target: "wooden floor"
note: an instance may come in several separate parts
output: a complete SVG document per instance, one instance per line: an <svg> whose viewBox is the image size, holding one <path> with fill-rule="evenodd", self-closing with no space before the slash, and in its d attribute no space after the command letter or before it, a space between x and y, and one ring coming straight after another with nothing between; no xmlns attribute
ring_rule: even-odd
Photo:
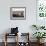
<svg viewBox="0 0 46 46"><path fill-rule="evenodd" d="M10 44L9 42L7 46L15 46L15 41L14 43L10 42ZM37 43L32 42L31 44L30 42L30 46L37 46ZM4 46L4 45L3 41L2 44L0 41L0 46ZM40 46L46 46L46 43L43 43L45 44ZM24 44L24 46L25 46L25 45Z"/></svg>

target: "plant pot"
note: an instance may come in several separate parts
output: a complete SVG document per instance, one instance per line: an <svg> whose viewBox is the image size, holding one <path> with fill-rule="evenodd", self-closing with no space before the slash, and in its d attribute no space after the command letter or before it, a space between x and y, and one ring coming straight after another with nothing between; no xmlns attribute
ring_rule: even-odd
<svg viewBox="0 0 46 46"><path fill-rule="evenodd" d="M39 39L36 41L40 44L43 43L45 39Z"/></svg>
<svg viewBox="0 0 46 46"><path fill-rule="evenodd" d="M40 43L44 43L44 40L46 39L40 39Z"/></svg>
<svg viewBox="0 0 46 46"><path fill-rule="evenodd" d="M40 39L37 39L37 43L40 43Z"/></svg>

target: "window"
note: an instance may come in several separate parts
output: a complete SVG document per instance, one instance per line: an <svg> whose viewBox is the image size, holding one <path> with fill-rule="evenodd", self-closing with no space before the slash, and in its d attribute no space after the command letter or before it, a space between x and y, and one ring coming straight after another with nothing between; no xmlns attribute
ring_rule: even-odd
<svg viewBox="0 0 46 46"><path fill-rule="evenodd" d="M46 0L38 0L37 3L37 15L40 17L44 17L42 18L46 17Z"/></svg>

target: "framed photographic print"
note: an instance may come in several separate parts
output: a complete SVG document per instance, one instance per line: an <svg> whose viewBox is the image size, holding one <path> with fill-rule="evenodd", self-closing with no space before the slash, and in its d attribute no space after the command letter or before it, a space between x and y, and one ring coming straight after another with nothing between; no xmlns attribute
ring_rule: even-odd
<svg viewBox="0 0 46 46"><path fill-rule="evenodd" d="M11 7L10 10L10 19L13 20L21 20L26 19L26 8L24 7Z"/></svg>

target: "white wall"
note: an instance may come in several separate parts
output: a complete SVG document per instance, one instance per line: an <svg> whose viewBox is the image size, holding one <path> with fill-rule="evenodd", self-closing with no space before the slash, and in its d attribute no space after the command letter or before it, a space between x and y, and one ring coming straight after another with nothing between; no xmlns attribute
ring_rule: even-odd
<svg viewBox="0 0 46 46"><path fill-rule="evenodd" d="M0 34L5 33L3 32L7 32L5 31L10 28L13 27L17 27L15 26L19 27L19 31L22 32L30 32L31 36L32 35L32 31L33 32L30 26L33 24L36 24L36 0L0 0ZM26 20L10 20L10 7L26 7ZM10 30L6 31L8 32Z"/></svg>

